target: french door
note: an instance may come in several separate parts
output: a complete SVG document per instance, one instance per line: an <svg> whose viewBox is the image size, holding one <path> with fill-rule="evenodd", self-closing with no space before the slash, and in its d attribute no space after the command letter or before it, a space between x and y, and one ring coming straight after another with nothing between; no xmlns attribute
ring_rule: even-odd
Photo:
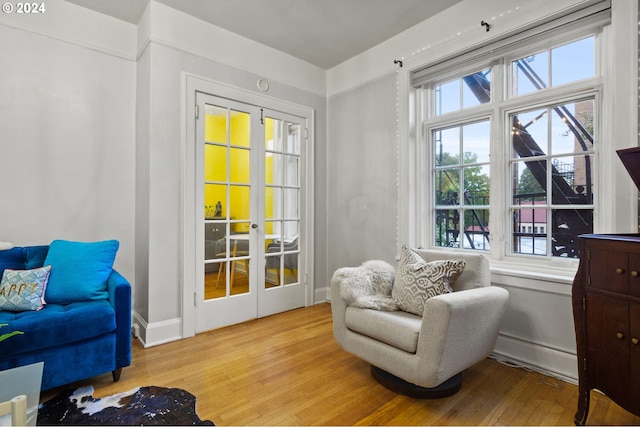
<svg viewBox="0 0 640 427"><path fill-rule="evenodd" d="M195 237L196 274L196 333L303 306L306 300L305 275L301 206L304 196L305 118L203 93L196 93L196 100L196 202Z"/></svg>

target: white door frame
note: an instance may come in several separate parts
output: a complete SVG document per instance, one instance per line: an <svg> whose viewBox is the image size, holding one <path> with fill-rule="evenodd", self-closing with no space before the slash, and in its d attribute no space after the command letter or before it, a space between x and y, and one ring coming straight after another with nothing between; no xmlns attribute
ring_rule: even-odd
<svg viewBox="0 0 640 427"><path fill-rule="evenodd" d="M196 191L197 187L195 169L196 155L194 142L196 137L195 117L196 113L196 92L208 93L212 95L291 114L307 118L307 154L305 159L307 196L301 210L301 217L305 218L304 225L306 238L301 252L304 258L300 260L306 267L305 277L299 279L307 284L305 306L313 305L314 301L314 266L312 261L314 257L313 249L314 235L314 134L315 114L312 108L277 99L266 95L212 81L183 71L182 76L182 88L183 98L181 125L183 155L182 164L182 239L183 245L181 253L183 299L182 304L182 338L194 336L196 329L195 308L198 300L196 285L197 281L196 273L201 267L195 253L196 213Z"/></svg>

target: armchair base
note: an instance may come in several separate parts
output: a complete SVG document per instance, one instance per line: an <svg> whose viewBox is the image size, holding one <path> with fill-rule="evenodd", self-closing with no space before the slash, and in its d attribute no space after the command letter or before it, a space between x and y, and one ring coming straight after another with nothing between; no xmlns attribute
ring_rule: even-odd
<svg viewBox="0 0 640 427"><path fill-rule="evenodd" d="M455 375L436 387L430 388L423 387L413 384L391 374L377 367L371 365L371 374L380 384L395 392L409 397L421 399L435 399L447 397L456 393L461 389L462 381L462 372Z"/></svg>

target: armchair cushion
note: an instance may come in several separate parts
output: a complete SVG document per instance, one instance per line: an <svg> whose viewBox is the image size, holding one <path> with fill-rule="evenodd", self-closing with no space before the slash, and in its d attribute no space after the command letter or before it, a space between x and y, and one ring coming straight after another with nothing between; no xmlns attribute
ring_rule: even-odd
<svg viewBox="0 0 640 427"><path fill-rule="evenodd" d="M392 292L392 296L402 310L422 317L426 301L430 298L439 295L452 292L451 286L464 270L466 263L464 259L449 259L427 262L422 257L407 246L403 246L401 255Z"/></svg>
<svg viewBox="0 0 640 427"><path fill-rule="evenodd" d="M351 331L359 333L403 350L409 353L416 354L418 339L422 323L422 318L418 316L402 311L390 312L377 311L353 307L347 307L345 315L345 325Z"/></svg>

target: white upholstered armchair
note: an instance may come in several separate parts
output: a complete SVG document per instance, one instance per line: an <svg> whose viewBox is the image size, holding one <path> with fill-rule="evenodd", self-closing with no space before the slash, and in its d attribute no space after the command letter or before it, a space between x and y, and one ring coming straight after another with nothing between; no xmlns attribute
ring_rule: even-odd
<svg viewBox="0 0 640 427"><path fill-rule="evenodd" d="M489 260L482 255L459 251L422 250L412 250L427 262L444 259L465 261L466 265L452 287L454 292L433 296L425 301L422 316L403 311L385 311L349 306L341 296L341 284L346 278L345 268L337 270L331 281L331 296L334 337L342 348L370 363L373 377L387 387L397 392L419 398L443 397L456 393L461 387L462 371L486 358L494 349L500 324L507 306L508 293L504 288L490 286Z"/></svg>

